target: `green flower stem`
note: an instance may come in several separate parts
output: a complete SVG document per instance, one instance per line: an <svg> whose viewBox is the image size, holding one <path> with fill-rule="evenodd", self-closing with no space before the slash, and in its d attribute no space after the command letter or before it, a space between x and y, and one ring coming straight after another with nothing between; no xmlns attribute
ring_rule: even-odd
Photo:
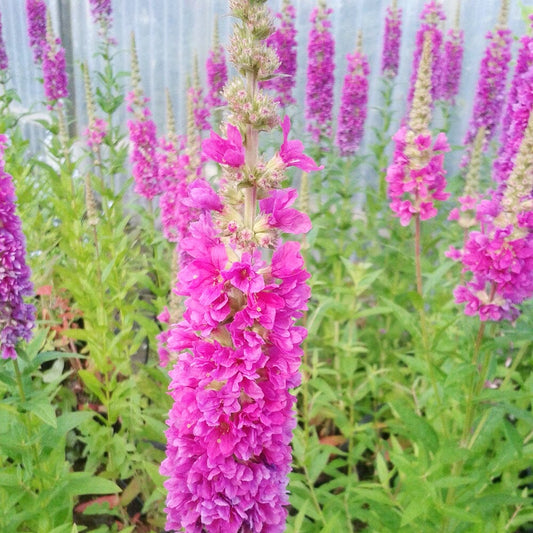
<svg viewBox="0 0 533 533"><path fill-rule="evenodd" d="M17 359L12 359L13 363L18 387L20 396L23 403L25 403L26 402L26 398L23 386L21 373Z"/></svg>
<svg viewBox="0 0 533 533"><path fill-rule="evenodd" d="M421 299L419 309L422 338L422 351L428 368L430 379L437 403L439 415L441 421L443 433L447 436L448 432L446 420L444 416L444 409L435 374L434 367L434 363L431 356L430 349L428 325L424 307L423 285L421 263L421 228L420 213L415 213L415 259L416 279L417 291Z"/></svg>

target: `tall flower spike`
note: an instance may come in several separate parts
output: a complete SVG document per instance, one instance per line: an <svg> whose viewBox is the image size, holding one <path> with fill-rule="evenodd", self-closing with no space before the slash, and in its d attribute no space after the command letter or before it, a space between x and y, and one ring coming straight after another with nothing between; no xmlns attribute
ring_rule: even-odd
<svg viewBox="0 0 533 533"><path fill-rule="evenodd" d="M462 257L463 272L471 272L471 280L455 288L454 295L457 303L466 303L465 314L479 316L480 320L513 320L520 314L517 305L533 296L533 135L533 113L530 113L527 127L499 206L496 206L497 216L493 216L494 206L489 202L490 213L486 213L486 206L482 201L478 208L478 216L484 220L481 231L474 231L469 234Z"/></svg>
<svg viewBox="0 0 533 533"><path fill-rule="evenodd" d="M471 228L477 223L476 218L476 207L480 198L479 189L479 180L481 169L482 155L485 138L485 129L482 127L477 133L474 141L467 173L465 179L463 194L458 200L460 204L460 208L453 208L450 212L448 219L458 221L459 226L466 230ZM461 257L453 247L445 254L455 259Z"/></svg>
<svg viewBox="0 0 533 533"><path fill-rule="evenodd" d="M515 69L510 89L507 98L506 107L502 122L502 131L498 156L494 163L493 176L496 182L503 184L507 179L513 167L513 161L522 141L527 124L529 114L533 106L533 35L524 35L521 39L521 46L519 50ZM533 30L533 15L530 15L531 26Z"/></svg>
<svg viewBox="0 0 533 533"><path fill-rule="evenodd" d="M34 62L38 64L42 61L42 57L45 43L46 43L46 24L47 10L45 0L26 0L26 9L28 28L28 32L29 40L33 53Z"/></svg>
<svg viewBox="0 0 533 533"><path fill-rule="evenodd" d="M347 73L344 79L338 122L336 140L341 156L353 155L358 149L364 133L364 125L367 112L369 67L367 58L362 52L362 33L359 31L357 46L355 52L347 55Z"/></svg>
<svg viewBox="0 0 533 533"><path fill-rule="evenodd" d="M431 78L431 99L435 100L439 85L440 70L439 66L440 50L442 42L441 22L445 20L445 16L440 3L438 0L429 0L424 6L420 16L421 22L420 28L416 33L411 82L408 98L409 105L412 102L415 90L415 85L425 39L430 35L431 43L431 62L430 66Z"/></svg>
<svg viewBox="0 0 533 533"><path fill-rule="evenodd" d="M461 76L464 47L464 32L459 28L460 12L460 0L457 4L455 27L448 30L446 39L440 55L440 73L437 90L435 92L435 97L453 104L458 93Z"/></svg>
<svg viewBox="0 0 533 533"><path fill-rule="evenodd" d="M166 457L160 471L167 478L167 529L216 533L281 533L285 528L287 498L286 488L291 459L290 438L295 423L293 409L295 399L288 390L300 382L298 367L302 353L300 345L307 332L294 322L301 317L310 293L298 242L281 243L281 232L309 231L309 217L291 207L297 197L295 189L279 190L286 166L315 164L307 160L298 141L288 141L289 119L282 122L285 147L265 162L259 152L259 131L268 131L279 124L272 99L258 89L258 81L271 75L277 66L277 60L264 42L273 28L265 1L230 0L231 14L237 19L229 53L237 70L246 80L233 80L226 90L230 118L220 135L213 133L203 144L203 153L221 165L221 185L217 194L207 183L190 183L187 203L202 213L189 227L189 235L181 243L192 259L179 272L176 292L186 298L183 320L171 327L166 343L168 357L177 359L171 374L170 390L175 403L169 413Z"/></svg>
<svg viewBox="0 0 533 533"><path fill-rule="evenodd" d="M296 84L297 58L297 48L295 22L296 15L294 7L289 0L283 0L281 11L275 15L279 22L279 26L267 39L267 44L277 52L280 64L273 77L260 83L261 88L273 91L275 101L279 103L283 108L296 102L292 94L292 92Z"/></svg>
<svg viewBox="0 0 533 533"><path fill-rule="evenodd" d="M112 11L111 0L89 0L92 18L95 24L99 25L99 32L101 36L107 39L108 32L112 21ZM113 39L107 41L113 43Z"/></svg>
<svg viewBox="0 0 533 533"><path fill-rule="evenodd" d="M206 99L208 106L212 108L217 108L223 106L225 102L222 95L224 86L227 81L227 70L224 50L219 40L218 19L216 19L214 28L213 47L209 52L206 62L207 83L208 89Z"/></svg>
<svg viewBox="0 0 533 533"><path fill-rule="evenodd" d="M318 143L322 137L332 137L332 115L334 80L334 42L331 32L331 23L328 16L332 13L332 9L328 8L324 0L320 0L318 6L312 11L310 21L312 25L309 36L308 51L307 86L306 90L305 115L307 121L306 130L311 133L313 141Z"/></svg>
<svg viewBox="0 0 533 533"><path fill-rule="evenodd" d="M126 96L127 110L135 115L128 122L130 145L130 159L132 166L132 172L135 182L135 192L150 200L161 193L161 185L158 178L157 155L156 151L157 139L156 125L151 118L151 112L147 106L149 99L144 96L142 90L139 66L134 37L132 33L131 40L131 76L133 88Z"/></svg>
<svg viewBox="0 0 533 533"><path fill-rule="evenodd" d="M208 121L210 114L210 112L203 95L203 92L199 74L198 61L196 54L193 61L193 80L191 85L188 89L188 93L192 99L195 125L199 133L205 130L210 131L211 127Z"/></svg>
<svg viewBox="0 0 533 533"><path fill-rule="evenodd" d="M389 184L388 191L391 200L390 207L399 218L401 225L407 226L414 214L424 221L437 215L435 201L448 199L449 194L444 191L446 184L445 178L446 172L443 167L444 153L449 150L445 133L440 133L433 142L429 126L431 119L431 71L432 60L431 56L432 42L431 32L427 33L425 39L414 90L414 95L407 126L403 126L393 137L396 143L393 160L387 171L386 180Z"/></svg>
<svg viewBox="0 0 533 533"><path fill-rule="evenodd" d="M50 109L55 106L62 107L61 99L68 97L68 81L66 73L65 50L62 45L59 37L55 37L49 12L46 12L46 41L43 52L42 59L43 85L47 102Z"/></svg>
<svg viewBox="0 0 533 533"><path fill-rule="evenodd" d="M0 135L0 354L2 358L17 358L15 347L19 340L30 340L35 318L35 310L33 305L24 302L24 297L33 295L33 288L30 278L30 270L26 263L25 240L15 206L16 198L11 176L6 173L4 156L7 139L5 135Z"/></svg>
<svg viewBox="0 0 533 533"><path fill-rule="evenodd" d="M381 72L383 76L390 78L395 78L398 72L400 53L401 31L401 26L402 10L397 7L397 1L393 0L391 6L388 7L386 12L384 38L382 55Z"/></svg>
<svg viewBox="0 0 533 533"><path fill-rule="evenodd" d="M504 94L511 55L512 33L506 26L506 21L508 9L508 0L503 0L498 24L493 32L488 32L486 38L488 42L480 67L479 76L470 124L464 140L465 145L471 144L479 128L484 126L486 131L486 142L490 141L494 135L499 122L504 100Z"/></svg>

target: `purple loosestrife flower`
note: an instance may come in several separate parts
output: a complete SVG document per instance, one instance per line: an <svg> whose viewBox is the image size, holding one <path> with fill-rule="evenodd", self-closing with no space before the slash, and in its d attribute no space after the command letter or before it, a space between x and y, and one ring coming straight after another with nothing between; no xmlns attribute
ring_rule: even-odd
<svg viewBox="0 0 533 533"><path fill-rule="evenodd" d="M130 159L132 166L132 172L135 182L135 192L150 200L161 193L161 185L158 177L157 154L157 135L156 126L151 117L151 113L147 106L149 99L143 95L142 91L139 67L134 38L132 35L131 51L132 65L132 82L134 89L126 95L127 110L134 114L134 118L127 121L128 126L130 145Z"/></svg>
<svg viewBox="0 0 533 533"><path fill-rule="evenodd" d="M437 0L431 0L424 5L420 18L422 23L416 34L410 89L408 97L409 106L413 99L418 70L424 44L425 36L429 34L431 41L431 97L434 101L438 90L440 73L438 63L440 55L440 50L442 42L442 32L440 28L441 22L445 20L445 16L439 1Z"/></svg>
<svg viewBox="0 0 533 533"><path fill-rule="evenodd" d="M296 16L294 6L291 5L290 0L284 0L282 5L281 12L276 14L276 18L280 21L279 26L266 40L267 45L275 50L280 62L280 64L274 75L271 79L260 82L261 88L273 91L275 101L279 103L283 108L296 102L292 95L292 92L296 84L297 58L297 48L295 22Z"/></svg>
<svg viewBox="0 0 533 533"><path fill-rule="evenodd" d="M206 63L207 84L208 88L206 102L209 107L222 107L225 103L222 93L227 80L227 70L224 49L219 42L218 31L218 25L215 25L214 40L213 48L209 51Z"/></svg>
<svg viewBox="0 0 533 533"><path fill-rule="evenodd" d="M204 130L209 131L211 127L208 121L210 114L209 108L207 107L206 102L203 96L203 92L200 86L195 87L191 87L187 90L193 102L194 110L195 126L199 132L204 131Z"/></svg>
<svg viewBox="0 0 533 533"><path fill-rule="evenodd" d="M318 6L312 11L310 20L312 27L309 35L307 79L305 116L307 121L307 130L311 135L314 142L319 143L321 137L332 137L332 114L334 79L334 41L330 30L331 24L327 17L332 13L332 9L326 7L324 2L320 1Z"/></svg>
<svg viewBox="0 0 533 533"><path fill-rule="evenodd" d="M289 390L300 383L299 367L306 330L294 324L303 314L309 297L308 276L297 242L282 242L281 233L309 231L310 218L291 207L296 198L296 190L279 190L279 175L288 166L310 167L315 165L304 155L301 143L288 140L290 122L286 118L282 125L284 140L279 152L265 163L259 152L259 131L269 131L280 122L271 98L261 93L257 85L260 70L268 77L277 67L274 54L257 36L266 36L270 30L268 9L263 2L231 0L232 14L238 19L232 40L231 57L237 71L243 73L246 83L234 84L238 89L228 92L229 119L225 138L213 133L203 143L203 154L220 164L222 174L218 191L213 190L207 182L190 184L187 203L201 213L190 225L181 245L190 259L180 270L175 291L185 298L183 319L170 327L165 339L165 356L176 361L170 372L170 393L174 401L168 419L166 458L161 465L161 473L167 477L167 530L185 530L191 533L254 533L259 532L280 533L284 531L288 503L286 488L291 459L290 441L295 424L294 411L295 398ZM241 112L243 102L247 109L257 109L258 115Z"/></svg>
<svg viewBox="0 0 533 533"><path fill-rule="evenodd" d="M91 13L93 20L96 24L104 24L108 27L110 25L112 12L111 0L89 0Z"/></svg>
<svg viewBox="0 0 533 533"><path fill-rule="evenodd" d="M444 133L439 133L434 142L428 128L431 120L431 56L432 38L429 31L424 44L415 86L415 90L409 118L407 126L403 126L393 137L396 144L392 162L387 171L386 180L389 184L388 191L391 200L390 207L399 218L402 226L408 225L413 215L419 216L422 221L436 216L437 212L435 201L448 199L449 194L444 191L446 184L445 178L446 172L443 167L444 153L450 150Z"/></svg>
<svg viewBox="0 0 533 533"><path fill-rule="evenodd" d="M512 170L514 158L518 151L523 138L527 123L533 104L533 36L527 35L522 37L513 79L507 98L506 110L503 117L502 130L499 153L493 167L493 176L496 182L500 184L505 182ZM533 20L533 14L530 19Z"/></svg>
<svg viewBox="0 0 533 533"><path fill-rule="evenodd" d="M0 135L0 353L3 358L16 358L15 344L21 339L30 340L35 318L35 311L33 306L24 302L23 297L33 295L33 288L30 278L30 270L25 261L25 242L20 220L15 211L15 204L16 198L11 176L5 172L4 152L7 139L5 135Z"/></svg>
<svg viewBox="0 0 533 533"><path fill-rule="evenodd" d="M43 51L42 58L43 85L46 99L48 103L48 108L51 109L56 105L60 107L62 104L60 99L68 97L68 80L66 72L65 50L59 37L55 37L54 35L49 16L47 18L47 25L46 40Z"/></svg>
<svg viewBox="0 0 533 533"><path fill-rule="evenodd" d="M107 122L103 119L99 118L93 118L93 120L89 123L88 127L84 130L83 134L87 139L87 144L91 150L97 150L100 145L107 134L107 130L108 126Z"/></svg>
<svg viewBox="0 0 533 533"><path fill-rule="evenodd" d="M361 44L359 43L355 52L347 55L347 73L344 79L338 122L336 140L341 156L347 156L352 155L358 150L360 142L364 133L364 125L367 112L369 67L367 58L362 51Z"/></svg>
<svg viewBox="0 0 533 533"><path fill-rule="evenodd" d="M132 166L132 172L135 182L135 192L150 200L161 193L161 185L158 178L157 153L156 149L157 145L157 134L155 122L151 118L151 113L147 106L149 100L145 97L140 101L133 90L126 96L127 107L128 111L135 113L135 118L127 121L130 144L130 159Z"/></svg>
<svg viewBox="0 0 533 533"><path fill-rule="evenodd" d="M0 71L4 71L7 70L8 66L8 58L6 53L5 44L2 33L2 27L1 14L0 17Z"/></svg>
<svg viewBox="0 0 533 533"><path fill-rule="evenodd" d="M481 224L481 230L469 232L463 252L457 255L457 259L462 259L464 273L471 273L471 279L465 284L457 287L454 292L456 303L466 303L465 315L479 315L480 320L514 320L519 314L518 304L533 296L533 114L530 109L527 126L510 174L506 182L502 186L503 192L479 203L477 209L477 217Z"/></svg>
<svg viewBox="0 0 533 533"><path fill-rule="evenodd" d="M457 29L449 29L440 57L440 75L436 92L435 97L453 104L458 93L461 76L462 64L464 49L464 31Z"/></svg>
<svg viewBox="0 0 533 533"><path fill-rule="evenodd" d="M504 101L504 94L511 55L511 44L512 38L511 31L504 24L506 10L504 1L502 9L501 21L493 32L488 32L486 38L488 42L480 67L479 76L470 124L464 140L464 145L470 145L474 139L477 131L481 127L485 127L487 143L492 139L499 121Z"/></svg>
<svg viewBox="0 0 533 533"><path fill-rule="evenodd" d="M400 52L401 32L401 24L402 10L397 7L396 0L393 0L392 5L387 8L385 23L385 27L381 68L382 75L389 78L395 78L398 72Z"/></svg>
<svg viewBox="0 0 533 533"><path fill-rule="evenodd" d="M324 168L323 166L318 167L312 158L303 153L304 146L300 140L293 140L289 141L288 138L291 124L290 119L287 114L282 121L283 142L280 148L279 155L286 167L293 166L297 167L307 172L320 170Z"/></svg>
<svg viewBox="0 0 533 533"><path fill-rule="evenodd" d="M47 10L45 0L26 0L26 10L28 26L28 33L30 45L32 47L34 62L39 64L42 60L43 51L46 40L46 16Z"/></svg>

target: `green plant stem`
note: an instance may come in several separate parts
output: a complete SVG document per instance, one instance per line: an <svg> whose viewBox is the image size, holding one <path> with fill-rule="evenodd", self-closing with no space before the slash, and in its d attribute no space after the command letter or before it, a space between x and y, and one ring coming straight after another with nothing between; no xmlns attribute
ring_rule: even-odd
<svg viewBox="0 0 533 533"><path fill-rule="evenodd" d="M421 227L420 214L416 212L415 217L415 262L416 276L417 292L423 300L423 285L422 281L421 260Z"/></svg>
<svg viewBox="0 0 533 533"><path fill-rule="evenodd" d="M26 397L24 391L22 380L22 378L19 366L18 361L17 359L12 359L13 363L18 387L20 396L23 403L27 402L26 401Z"/></svg>
<svg viewBox="0 0 533 533"><path fill-rule="evenodd" d="M424 306L423 285L421 263L421 223L419 213L415 213L415 259L416 279L417 291L421 300L419 309L422 338L422 349L428 368L430 379L437 403L439 415L441 421L443 432L447 435L448 433L446 421L444 415L443 405L438 386L434 370L434 364L430 352L428 326Z"/></svg>

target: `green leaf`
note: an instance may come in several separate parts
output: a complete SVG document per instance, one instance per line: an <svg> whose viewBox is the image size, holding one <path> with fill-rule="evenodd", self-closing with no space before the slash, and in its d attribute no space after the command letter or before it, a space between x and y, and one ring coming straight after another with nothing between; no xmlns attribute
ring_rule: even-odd
<svg viewBox="0 0 533 533"><path fill-rule="evenodd" d="M57 420L55 410L47 401L45 397L39 396L34 398L30 401L23 404L24 408L28 411L34 414L39 418L46 424L54 428L57 428Z"/></svg>
<svg viewBox="0 0 533 533"><path fill-rule="evenodd" d="M83 369L79 369L78 373L89 390L100 400L103 405L107 405L107 400L103 392L103 385L90 371Z"/></svg>
<svg viewBox="0 0 533 533"><path fill-rule="evenodd" d="M391 407L397 412L404 425L405 429L404 435L421 444L430 451L434 453L439 449L439 439L436 432L426 419L418 415L406 404L400 401L391 402Z"/></svg>
<svg viewBox="0 0 533 533"><path fill-rule="evenodd" d="M415 499L410 502L402 513L401 526L407 525L411 523L422 514L426 513L428 506L428 499L427 495Z"/></svg>
<svg viewBox="0 0 533 533"><path fill-rule="evenodd" d="M113 482L104 478L96 476L91 476L83 472L70 472L68 479L68 490L71 495L103 494L112 494L121 492L121 489Z"/></svg>

